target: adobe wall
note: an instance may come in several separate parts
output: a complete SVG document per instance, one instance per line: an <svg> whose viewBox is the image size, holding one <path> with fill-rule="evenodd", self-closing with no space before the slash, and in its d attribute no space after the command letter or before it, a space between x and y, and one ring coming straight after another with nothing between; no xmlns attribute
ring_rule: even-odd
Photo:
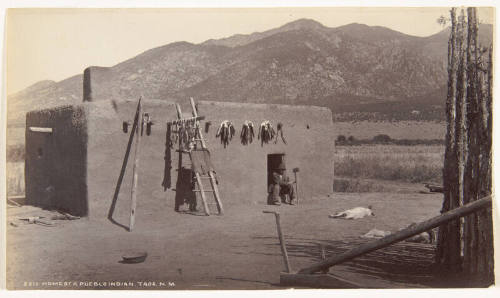
<svg viewBox="0 0 500 298"><path fill-rule="evenodd" d="M81 106L62 106L57 108L28 112L26 118L26 131L25 135L26 141L25 164L25 188L27 203L43 207L65 210L77 215L86 215L88 210L87 199L87 118L85 109ZM52 133L37 132L31 131L29 127L46 127L54 129Z"/></svg>
<svg viewBox="0 0 500 298"><path fill-rule="evenodd" d="M289 174L293 180L292 168L299 167L299 193L301 201L315 196L332 192L333 176L333 140L331 136L332 121L330 112L327 108L274 105L207 102L199 102L198 108L200 115L206 116L206 120L202 121L203 129L219 179L219 188L224 205L265 204L267 200L267 154L276 153L285 153ZM73 111L84 111L86 125L81 127L86 129L86 139L71 140L75 145L64 144L66 159L76 159L78 164L86 158L86 175L81 175L78 171L67 174L81 180L78 176L85 177L88 197L88 214L92 217L106 217L113 200L128 141L129 135L122 132L122 121L132 121L137 101L117 101L101 100L71 107ZM145 100L143 110L150 113L154 123L151 136L143 136L141 146L137 211L137 217L161 215L165 208L174 208L176 189L186 189L177 183L178 154L175 150L177 145L171 151L171 170L166 172L165 151L166 121L177 119L174 103L155 100ZM283 122L287 146L281 142L261 145L256 137L253 143L245 146L240 143L239 136L244 120L252 120L256 127L256 132L261 121L270 120L276 128L277 122ZM126 225L128 221L132 176L133 146L114 210L114 219ZM225 148L215 136L218 125L225 119L232 121L236 129L236 134L231 143ZM43 123L45 115L34 112L28 115L29 125ZM47 163L62 164L59 156L49 156ZM57 127L66 125L67 120L48 123ZM165 190L163 186L169 173L171 188ZM211 125L208 134L204 130L205 121L210 121ZM184 115L191 111L189 105L183 105ZM42 174L32 172L31 176L39 176ZM81 151L86 149L86 156L82 156ZM37 182L27 176L27 181ZM34 152L27 152L27 156L34 155Z"/></svg>
<svg viewBox="0 0 500 298"><path fill-rule="evenodd" d="M110 98L111 94L111 89L109 85L110 80L108 78L113 70L108 67L91 66L86 68L83 73L83 102L87 101L89 102L97 100L106 98Z"/></svg>

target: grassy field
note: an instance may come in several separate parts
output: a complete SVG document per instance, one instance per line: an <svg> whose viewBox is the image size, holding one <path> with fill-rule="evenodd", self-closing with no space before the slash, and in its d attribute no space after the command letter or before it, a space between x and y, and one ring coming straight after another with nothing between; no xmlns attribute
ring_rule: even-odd
<svg viewBox="0 0 500 298"><path fill-rule="evenodd" d="M425 145L409 146L387 145L365 145L361 146L337 146L335 154L335 177L363 178L417 183L426 182L431 182L442 183L442 171L444 159L444 146L438 145L429 146Z"/></svg>
<svg viewBox="0 0 500 298"><path fill-rule="evenodd" d="M414 121L400 121L394 122L382 121L378 122L366 121L360 121L358 122L334 122L335 132L335 138L339 135L344 135L346 138L352 136L358 139L370 139L379 134L386 134L395 139L418 139L422 140L435 139L444 139L446 131L446 122Z"/></svg>

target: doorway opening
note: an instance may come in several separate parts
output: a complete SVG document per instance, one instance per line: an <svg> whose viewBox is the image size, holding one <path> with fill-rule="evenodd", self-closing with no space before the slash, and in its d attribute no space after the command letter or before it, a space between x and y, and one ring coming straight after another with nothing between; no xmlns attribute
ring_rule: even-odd
<svg viewBox="0 0 500 298"><path fill-rule="evenodd" d="M273 182L273 171L278 168L278 167L282 161L286 166L285 159L285 154L283 153L279 153L275 154L268 154L267 157L267 189L269 194L270 186Z"/></svg>

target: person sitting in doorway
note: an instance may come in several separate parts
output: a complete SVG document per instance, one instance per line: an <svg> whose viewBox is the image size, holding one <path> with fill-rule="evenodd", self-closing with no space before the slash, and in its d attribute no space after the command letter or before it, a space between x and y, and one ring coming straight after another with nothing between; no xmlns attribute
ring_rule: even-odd
<svg viewBox="0 0 500 298"><path fill-rule="evenodd" d="M287 203L287 199L291 205L295 205L296 196L293 185L294 182L291 182L289 178L285 173L286 169L285 165L282 161L277 168L273 170L273 182L270 186L271 204L278 205L282 202Z"/></svg>

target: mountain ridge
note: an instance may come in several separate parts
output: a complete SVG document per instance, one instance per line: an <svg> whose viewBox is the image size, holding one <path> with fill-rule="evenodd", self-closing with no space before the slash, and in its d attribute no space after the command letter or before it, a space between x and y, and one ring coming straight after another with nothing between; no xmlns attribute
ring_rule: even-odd
<svg viewBox="0 0 500 298"><path fill-rule="evenodd" d="M205 100L299 104L327 106L335 113L351 112L357 105L361 113L365 107L386 106L399 102L403 113L395 118L405 119L416 115L410 111L417 109L425 112L418 114L420 118L439 119L444 105L442 91L446 83L446 61L447 41L446 29L436 34L426 37L411 36L388 28L354 23L332 28L310 19L301 19L270 30L244 35L236 35L216 40L210 39L201 43L176 42L150 49L142 53L106 69L106 75L103 82L108 98L134 98L141 94L148 98L178 100L189 96ZM23 113L32 109L82 101L82 75L78 74L58 82L41 81L8 97L8 123L23 124ZM414 99L425 98L426 94L431 94L433 98L421 105ZM380 117L394 117L394 114L381 116L379 111L375 111Z"/></svg>

